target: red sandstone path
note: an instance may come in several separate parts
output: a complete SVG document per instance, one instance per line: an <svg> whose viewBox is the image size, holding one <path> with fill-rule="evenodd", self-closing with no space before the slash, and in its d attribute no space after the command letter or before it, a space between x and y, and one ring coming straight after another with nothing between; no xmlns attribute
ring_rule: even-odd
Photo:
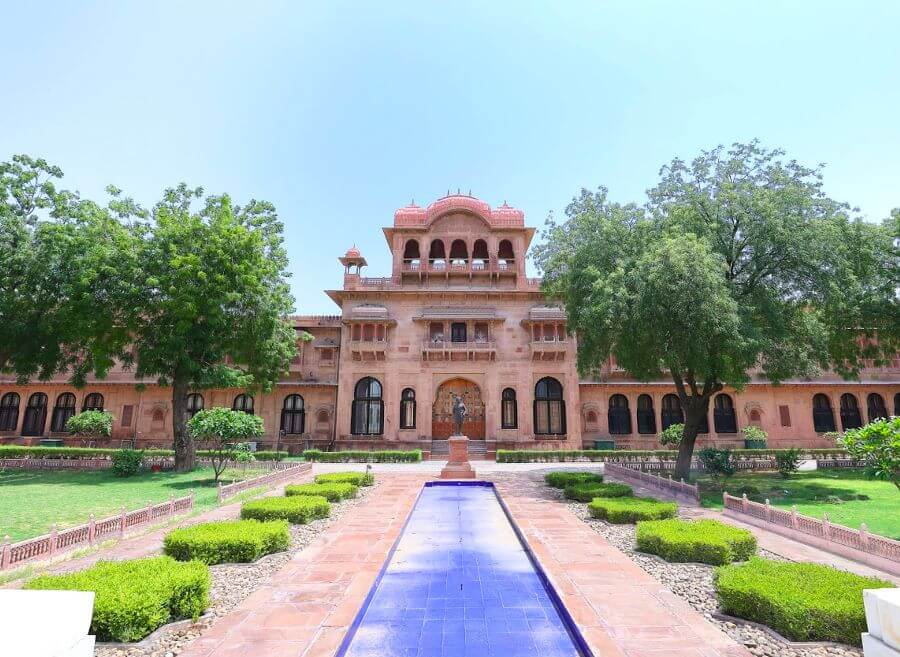
<svg viewBox="0 0 900 657"><path fill-rule="evenodd" d="M392 547L428 474L379 473L380 484L354 513L344 515L294 558L264 587L255 592L184 651L181 657L328 657L334 655ZM510 482L497 485L513 516L597 657L750 657L746 651L643 570L562 505L533 497Z"/></svg>

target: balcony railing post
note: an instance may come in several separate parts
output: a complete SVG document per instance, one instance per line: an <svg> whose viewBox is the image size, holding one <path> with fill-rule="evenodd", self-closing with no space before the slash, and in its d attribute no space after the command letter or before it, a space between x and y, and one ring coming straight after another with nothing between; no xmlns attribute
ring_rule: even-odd
<svg viewBox="0 0 900 657"><path fill-rule="evenodd" d="M88 541L89 545L93 545L94 541L95 533L95 516L92 512L89 516L88 529Z"/></svg>
<svg viewBox="0 0 900 657"><path fill-rule="evenodd" d="M4 570L10 566L11 557L10 536L5 534L2 546L2 552L0 552L0 570Z"/></svg>
<svg viewBox="0 0 900 657"><path fill-rule="evenodd" d="M56 522L51 527L49 543L49 555L52 557L55 553L57 549L58 536L58 532Z"/></svg>
<svg viewBox="0 0 900 657"><path fill-rule="evenodd" d="M791 524L792 528L796 530L798 527L798 520L797 509L796 505L791 505Z"/></svg>
<svg viewBox="0 0 900 657"><path fill-rule="evenodd" d="M123 505L121 508L120 518L119 525L119 538L123 537L125 532L126 518L126 507Z"/></svg>

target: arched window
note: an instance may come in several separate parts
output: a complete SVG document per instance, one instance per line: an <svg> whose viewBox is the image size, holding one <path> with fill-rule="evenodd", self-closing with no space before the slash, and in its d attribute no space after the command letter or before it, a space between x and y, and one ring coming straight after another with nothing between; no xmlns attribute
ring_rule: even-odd
<svg viewBox="0 0 900 657"><path fill-rule="evenodd" d="M732 398L727 394L723 393L716 396L714 403L714 425L716 433L737 433L736 415Z"/></svg>
<svg viewBox="0 0 900 657"><path fill-rule="evenodd" d="M844 393L840 399L840 412L842 428L844 431L862 426L861 416L856 397L850 393Z"/></svg>
<svg viewBox="0 0 900 657"><path fill-rule="evenodd" d="M433 268L441 269L445 266L446 254L443 242L438 239L431 242L429 249L429 262Z"/></svg>
<svg viewBox="0 0 900 657"><path fill-rule="evenodd" d="M900 416L900 393L896 393L894 397L894 415L899 416Z"/></svg>
<svg viewBox="0 0 900 657"><path fill-rule="evenodd" d="M836 430L835 420L830 401L827 395L820 393L814 395L813 400L813 412L814 428L816 432L822 433Z"/></svg>
<svg viewBox="0 0 900 657"><path fill-rule="evenodd" d="M76 406L76 399L74 394L68 392L60 394L57 398L53 411L51 422L51 432L65 432L68 420L75 414Z"/></svg>
<svg viewBox="0 0 900 657"><path fill-rule="evenodd" d="M872 422L879 419L887 418L888 414L884 399L879 393L870 393L867 399L868 421Z"/></svg>
<svg viewBox="0 0 900 657"><path fill-rule="evenodd" d="M38 436L43 434L47 412L47 406L48 402L47 395L43 393L34 393L30 397L26 406L23 422L22 435L27 436Z"/></svg>
<svg viewBox="0 0 900 657"><path fill-rule="evenodd" d="M643 394L638 397L637 406L637 421L639 434L656 434L655 414L651 395Z"/></svg>
<svg viewBox="0 0 900 657"><path fill-rule="evenodd" d="M0 431L15 431L18 423L18 415L19 411L20 397L17 393L9 392L4 395L0 401Z"/></svg>
<svg viewBox="0 0 900 657"><path fill-rule="evenodd" d="M460 264L465 265L468 260L468 248L464 240L460 239L456 239L451 243L450 256L451 263L455 265Z"/></svg>
<svg viewBox="0 0 900 657"><path fill-rule="evenodd" d="M627 398L623 395L619 394L615 394L610 397L608 415L609 433L615 435L623 435L630 434L632 431L630 411Z"/></svg>
<svg viewBox="0 0 900 657"><path fill-rule="evenodd" d="M501 399L502 402L501 423L501 429L517 429L517 404L516 393L513 388L505 388L502 392Z"/></svg>
<svg viewBox="0 0 900 657"><path fill-rule="evenodd" d="M406 388L401 392L400 415L400 429L414 429L416 425L416 408L415 391L411 388Z"/></svg>
<svg viewBox="0 0 900 657"><path fill-rule="evenodd" d="M104 411L104 398L102 394L94 392L96 393L91 393L85 396L82 406L82 412L89 411Z"/></svg>
<svg viewBox="0 0 900 657"><path fill-rule="evenodd" d="M382 387L379 381L372 377L366 377L359 380L354 389L354 398L352 406L351 425L351 434L356 435L381 435L383 431L383 410Z"/></svg>
<svg viewBox="0 0 900 657"><path fill-rule="evenodd" d="M186 420L189 420L195 416L199 411L204 409L205 401L203 397L200 393L188 393L186 400Z"/></svg>
<svg viewBox="0 0 900 657"><path fill-rule="evenodd" d="M281 414L281 420L280 429L286 434L303 434L305 429L305 409L304 400L302 396L298 394L292 394L285 397Z"/></svg>
<svg viewBox="0 0 900 657"><path fill-rule="evenodd" d="M661 416L662 424L662 429L664 430L673 424L684 424L684 416L679 396L672 394L666 394L662 399L662 412Z"/></svg>
<svg viewBox="0 0 900 657"><path fill-rule="evenodd" d="M254 414L254 400L252 396L243 393L236 396L233 401L232 410L244 412L248 414Z"/></svg>
<svg viewBox="0 0 900 657"><path fill-rule="evenodd" d="M498 251L498 266L502 269L508 268L514 261L514 254L512 244L507 238L500 241Z"/></svg>
<svg viewBox="0 0 900 657"><path fill-rule="evenodd" d="M408 239L404 248L404 261L418 261L420 258L420 250L418 241L414 239Z"/></svg>
<svg viewBox="0 0 900 657"><path fill-rule="evenodd" d="M473 243L472 260L472 268L482 270L486 268L486 264L489 259L488 247L486 241L482 239L478 239Z"/></svg>
<svg viewBox="0 0 900 657"><path fill-rule="evenodd" d="M539 380L535 387L534 410L533 408L535 435L562 435L566 433L565 405L562 386L556 378L546 377Z"/></svg>

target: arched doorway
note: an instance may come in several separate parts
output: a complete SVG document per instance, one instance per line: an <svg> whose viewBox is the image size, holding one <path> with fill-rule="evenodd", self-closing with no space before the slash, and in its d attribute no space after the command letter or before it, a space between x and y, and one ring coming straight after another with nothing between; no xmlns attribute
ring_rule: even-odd
<svg viewBox="0 0 900 657"><path fill-rule="evenodd" d="M453 426L452 420L453 394L461 396L467 408L467 416L463 425L463 433L471 439L481 440L485 439L485 411L480 389L474 382L459 377L446 381L438 387L433 408L432 425L432 438L439 439L446 439L451 435Z"/></svg>

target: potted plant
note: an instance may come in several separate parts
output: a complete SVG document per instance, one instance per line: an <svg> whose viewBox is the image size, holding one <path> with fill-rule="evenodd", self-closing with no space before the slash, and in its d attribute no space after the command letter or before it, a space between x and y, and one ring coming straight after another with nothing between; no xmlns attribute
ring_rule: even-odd
<svg viewBox="0 0 900 657"><path fill-rule="evenodd" d="M767 432L759 427L752 425L743 428L744 440L744 447L747 449L765 449L767 445Z"/></svg>

